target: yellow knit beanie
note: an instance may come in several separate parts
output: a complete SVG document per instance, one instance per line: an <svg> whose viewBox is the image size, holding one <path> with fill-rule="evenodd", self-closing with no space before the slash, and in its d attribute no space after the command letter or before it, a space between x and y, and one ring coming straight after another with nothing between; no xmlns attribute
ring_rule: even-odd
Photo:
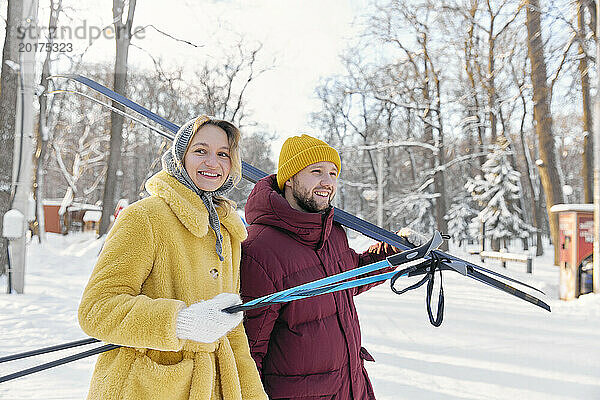
<svg viewBox="0 0 600 400"><path fill-rule="evenodd" d="M340 157L337 151L326 143L308 135L305 134L289 138L285 141L280 152L277 176L277 184L282 191L286 181L303 169L311 164L323 161L331 162L335 164L338 170L338 176L341 169L341 162Z"/></svg>

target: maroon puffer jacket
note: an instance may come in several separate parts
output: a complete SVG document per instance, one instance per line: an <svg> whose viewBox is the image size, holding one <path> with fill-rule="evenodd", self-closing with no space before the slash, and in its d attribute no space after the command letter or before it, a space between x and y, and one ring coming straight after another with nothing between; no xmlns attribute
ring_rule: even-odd
<svg viewBox="0 0 600 400"><path fill-rule="evenodd" d="M273 399L324 399L357 400L374 399L373 391L363 364L364 360L374 361L361 344L360 326L352 296L370 288L361 287L246 312L245 326L253 358L256 362L267 394ZM250 195L245 210L248 226L248 238L242 243L241 284L242 297L245 301L380 260L393 253L376 254L377 244L360 256L349 247L345 232L339 224L333 222L333 210L325 214L300 212L292 208L278 190L274 174L259 181Z"/></svg>

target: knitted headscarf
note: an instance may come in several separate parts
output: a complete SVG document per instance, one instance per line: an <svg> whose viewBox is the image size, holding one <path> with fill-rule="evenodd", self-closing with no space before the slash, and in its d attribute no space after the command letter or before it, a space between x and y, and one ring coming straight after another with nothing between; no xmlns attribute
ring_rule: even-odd
<svg viewBox="0 0 600 400"><path fill-rule="evenodd" d="M220 261L224 260L222 253L222 244L223 238L220 228L220 221L214 203L214 197L223 196L231 190L235 184L231 174L221 187L214 191L204 191L198 188L185 169L184 164L184 156L191 140L194 134L194 127L196 127L196 131L206 124L214 120L206 116L200 116L187 122L179 129L171 146L162 157L162 164L163 168L166 172L195 193L201 198L208 211L209 217L209 224L215 233L216 239L216 251Z"/></svg>

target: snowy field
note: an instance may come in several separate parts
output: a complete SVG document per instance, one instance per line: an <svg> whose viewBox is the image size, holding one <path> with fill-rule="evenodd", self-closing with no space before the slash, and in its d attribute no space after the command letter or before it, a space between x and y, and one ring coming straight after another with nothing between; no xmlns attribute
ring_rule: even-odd
<svg viewBox="0 0 600 400"><path fill-rule="evenodd" d="M558 300L558 272L548 253L534 261L534 275L527 275L523 264L508 264L508 273L545 291L547 296L543 298L553 308L551 313L454 273L444 273L445 319L438 329L430 325L426 314L424 288L396 297L385 284L358 297L357 302L363 333L363 343L377 361L367 365L378 400L415 399L600 399L600 295L586 295L575 301L567 302ZM76 312L79 298L96 259L100 243L88 234L66 236L50 235L43 246L34 243L30 246L24 295L0 295L0 356L85 338L78 326ZM85 397L95 358L91 357L9 382L0 384L0 399L12 400L29 399L81 399ZM5 374L91 348L87 346L0 365L0 376ZM488 262L486 266L502 271L498 265ZM356 248L364 246L364 241L354 240ZM6 280L0 280L0 289L5 290Z"/></svg>

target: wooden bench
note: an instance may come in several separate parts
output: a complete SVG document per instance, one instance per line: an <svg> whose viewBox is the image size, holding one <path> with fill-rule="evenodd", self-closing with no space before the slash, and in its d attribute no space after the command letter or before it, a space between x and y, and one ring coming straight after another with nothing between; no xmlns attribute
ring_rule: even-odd
<svg viewBox="0 0 600 400"><path fill-rule="evenodd" d="M486 257L488 258L501 260L503 268L506 268L506 262L509 261L526 263L527 267L527 273L532 273L532 265L533 261L531 255L525 254L509 253L505 251L480 251L479 254L482 263Z"/></svg>

